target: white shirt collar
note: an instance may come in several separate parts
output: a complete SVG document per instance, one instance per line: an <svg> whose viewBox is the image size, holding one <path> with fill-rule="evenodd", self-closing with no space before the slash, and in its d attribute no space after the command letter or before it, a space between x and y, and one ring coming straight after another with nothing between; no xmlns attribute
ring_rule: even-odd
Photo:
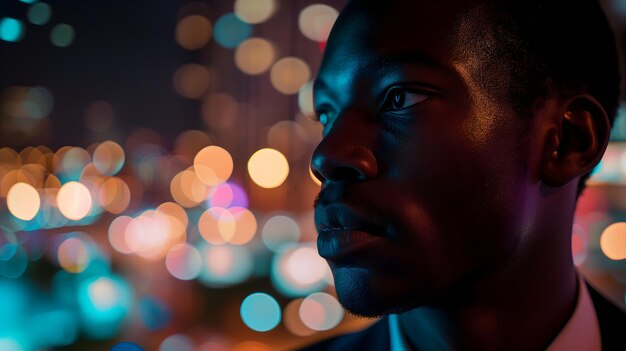
<svg viewBox="0 0 626 351"><path fill-rule="evenodd" d="M577 304L574 312L563 329L559 333L547 349L545 351L568 351L572 350L587 351L601 351L601 346L600 331L594 306L582 275L578 272L578 295ZM389 323L390 341L390 351L409 351L410 349L399 325L398 315L392 313L388 319Z"/></svg>

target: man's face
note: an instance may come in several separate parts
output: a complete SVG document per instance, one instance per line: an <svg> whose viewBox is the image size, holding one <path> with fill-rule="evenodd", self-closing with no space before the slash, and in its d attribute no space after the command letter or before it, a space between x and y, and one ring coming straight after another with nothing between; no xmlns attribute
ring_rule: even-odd
<svg viewBox="0 0 626 351"><path fill-rule="evenodd" d="M457 1L413 1L399 2L368 1L371 5L353 2L339 19L331 35L315 86L315 106L324 126L323 139L313 155L312 169L323 182L315 214L319 252L331 265L340 302L353 313L369 316L401 311L455 296L480 278L507 264L523 247L525 234L531 230L532 182L529 178L527 143L524 133L526 121L513 113L503 101L495 101L471 79L475 58L458 52L457 17L462 8Z"/></svg>

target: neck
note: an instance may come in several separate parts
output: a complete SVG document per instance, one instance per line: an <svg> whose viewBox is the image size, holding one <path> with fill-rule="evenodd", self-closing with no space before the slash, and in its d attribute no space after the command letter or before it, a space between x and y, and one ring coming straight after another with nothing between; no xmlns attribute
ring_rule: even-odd
<svg viewBox="0 0 626 351"><path fill-rule="evenodd" d="M552 203L545 212L545 221L541 221L543 230L533 230L532 237L540 239L528 241L522 255L509 265L495 270L470 286L454 293L454 297L409 311L398 316L403 333L417 350L539 350L547 348L572 315L577 302L577 282L576 271L572 263L570 239L572 221L562 207ZM555 211L565 212L556 215Z"/></svg>

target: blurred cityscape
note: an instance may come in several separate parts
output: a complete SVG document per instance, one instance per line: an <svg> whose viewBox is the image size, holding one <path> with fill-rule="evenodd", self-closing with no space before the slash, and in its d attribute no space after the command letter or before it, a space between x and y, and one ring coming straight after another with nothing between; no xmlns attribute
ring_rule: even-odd
<svg viewBox="0 0 626 351"><path fill-rule="evenodd" d="M321 137L321 128L312 119L312 83L330 30L345 0L69 1L7 0L0 1L0 351L66 350L257 351L292 349L317 339L370 324L346 314L335 298L330 270L316 252L312 202L320 187L308 168L311 153ZM626 110L621 109L607 153L595 172L577 210L572 243L575 262L586 277L617 304L625 305L626 284ZM606 0L604 4L617 32L626 38L626 0Z"/></svg>

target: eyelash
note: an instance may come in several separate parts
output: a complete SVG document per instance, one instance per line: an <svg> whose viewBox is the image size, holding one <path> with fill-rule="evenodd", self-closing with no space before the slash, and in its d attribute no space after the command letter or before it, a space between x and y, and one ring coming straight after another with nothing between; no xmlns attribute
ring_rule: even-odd
<svg viewBox="0 0 626 351"><path fill-rule="evenodd" d="M432 94L411 90L399 87L391 87L384 96L381 112L387 112L402 111L410 108L430 98ZM407 106L399 109L394 109L390 107L393 102L390 99L400 93L411 94L424 97L418 101ZM328 116L327 113L322 111L317 111L309 117L316 122L325 125L327 122L322 123L322 116L325 115L327 120Z"/></svg>
<svg viewBox="0 0 626 351"><path fill-rule="evenodd" d="M396 112L406 110L430 98L432 94L424 93L425 92L411 90L399 87L393 87L387 91L384 98L381 111L384 112ZM412 103L407 106L400 108L394 108L393 105L394 101L391 99L400 94L413 95L413 100L419 100ZM404 100L407 100L406 95Z"/></svg>

